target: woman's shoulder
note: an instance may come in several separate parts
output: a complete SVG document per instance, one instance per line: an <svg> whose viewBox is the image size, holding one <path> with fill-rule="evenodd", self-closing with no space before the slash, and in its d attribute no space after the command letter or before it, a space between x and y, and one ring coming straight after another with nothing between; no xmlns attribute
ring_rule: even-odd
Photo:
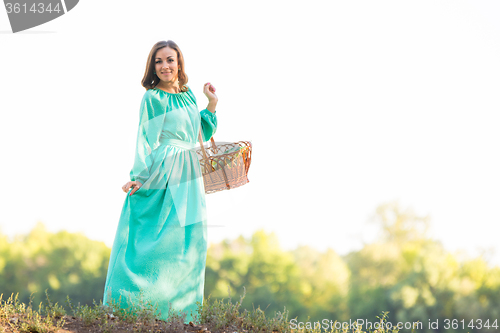
<svg viewBox="0 0 500 333"><path fill-rule="evenodd" d="M157 88L152 88L147 90L146 90L143 96L143 101L145 101L149 102L153 104L165 105L169 103L168 102L170 95Z"/></svg>
<svg viewBox="0 0 500 333"><path fill-rule="evenodd" d="M158 89L152 88L146 90L143 95L142 100L142 107L148 108L150 113L152 113L152 117L166 112L167 106L169 105L168 98L169 100L168 94L162 94Z"/></svg>
<svg viewBox="0 0 500 333"><path fill-rule="evenodd" d="M151 88L146 90L143 96L146 97L150 98L159 97L161 96L160 93L159 89L155 88Z"/></svg>

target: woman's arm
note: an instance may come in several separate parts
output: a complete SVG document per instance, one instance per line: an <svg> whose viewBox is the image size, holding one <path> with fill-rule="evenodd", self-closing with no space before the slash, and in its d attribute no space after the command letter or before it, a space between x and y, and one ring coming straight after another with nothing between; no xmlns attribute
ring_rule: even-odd
<svg viewBox="0 0 500 333"><path fill-rule="evenodd" d="M208 110L213 113L215 113L216 109L217 102L209 102L206 108Z"/></svg>
<svg viewBox="0 0 500 333"><path fill-rule="evenodd" d="M201 129L203 142L208 141L215 133L217 128L217 124L216 107L218 100L217 96L215 94L215 88L209 83L204 84L204 93L209 100L209 102L206 109L205 109L200 112L201 118Z"/></svg>
<svg viewBox="0 0 500 333"><path fill-rule="evenodd" d="M204 85L204 89L203 90L209 101L208 105L206 109L213 113L215 113L216 107L218 100L217 96L215 94L215 87L208 82Z"/></svg>

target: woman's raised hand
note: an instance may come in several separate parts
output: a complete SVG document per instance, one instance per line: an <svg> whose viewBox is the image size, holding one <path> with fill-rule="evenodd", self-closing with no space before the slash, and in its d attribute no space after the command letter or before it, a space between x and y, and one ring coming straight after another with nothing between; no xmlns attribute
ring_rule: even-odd
<svg viewBox="0 0 500 333"><path fill-rule="evenodd" d="M130 181L126 183L122 188L125 193L128 192L131 187L133 187L133 189L130 193L129 195L131 195L137 191L142 185L142 183L138 181Z"/></svg>
<svg viewBox="0 0 500 333"><path fill-rule="evenodd" d="M218 100L217 96L215 94L215 87L209 82L205 84L204 87L203 91L209 100L209 102L217 102Z"/></svg>

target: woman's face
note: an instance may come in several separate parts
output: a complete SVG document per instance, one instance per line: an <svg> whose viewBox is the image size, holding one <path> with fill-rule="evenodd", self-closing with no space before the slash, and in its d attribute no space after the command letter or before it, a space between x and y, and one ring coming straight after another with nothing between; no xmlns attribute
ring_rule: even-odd
<svg viewBox="0 0 500 333"><path fill-rule="evenodd" d="M178 77L178 73L179 67L176 51L172 49L167 46L157 51L155 58L155 66L156 74L160 79L160 80L170 84L176 82Z"/></svg>

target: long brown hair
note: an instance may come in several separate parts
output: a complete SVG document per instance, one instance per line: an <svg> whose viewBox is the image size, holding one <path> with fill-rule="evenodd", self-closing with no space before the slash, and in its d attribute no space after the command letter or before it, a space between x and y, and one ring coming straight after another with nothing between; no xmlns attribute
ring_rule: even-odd
<svg viewBox="0 0 500 333"><path fill-rule="evenodd" d="M160 81L160 78L154 73L155 69L155 59L157 51L162 48L167 47L175 50L177 54L178 65L180 66L178 73L179 88L182 93L188 91L188 87L186 85L188 81L188 78L185 72L184 58L180 49L176 43L170 40L166 41L161 41L156 43L152 48L149 54L146 67L145 73L143 78L141 82L142 86L147 90L154 88Z"/></svg>

